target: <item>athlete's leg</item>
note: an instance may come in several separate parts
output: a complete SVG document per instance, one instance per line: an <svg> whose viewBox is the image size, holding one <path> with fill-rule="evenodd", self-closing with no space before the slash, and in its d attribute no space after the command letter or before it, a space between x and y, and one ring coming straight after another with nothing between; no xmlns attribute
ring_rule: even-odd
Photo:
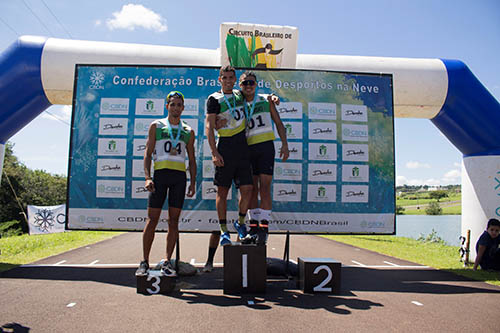
<svg viewBox="0 0 500 333"><path fill-rule="evenodd" d="M271 210L272 208L271 187L272 179L272 175L262 174L260 175L259 176L259 184L260 200L261 198L260 204L260 208L266 210Z"/></svg>
<svg viewBox="0 0 500 333"><path fill-rule="evenodd" d="M145 261L149 262L149 257L152 245L155 235L155 230L158 223L161 212L161 208L154 208L148 207L147 212L148 216L146 224L143 231L143 255Z"/></svg>
<svg viewBox="0 0 500 333"><path fill-rule="evenodd" d="M169 208L168 231L167 235L166 246L166 258L168 261L171 259L178 237L179 232L178 229L179 215L180 217L181 210L180 208L170 207Z"/></svg>
<svg viewBox="0 0 500 333"><path fill-rule="evenodd" d="M217 187L216 202L216 208L219 220L221 230L223 233L228 231L227 228L227 198L230 188L231 187L219 186Z"/></svg>

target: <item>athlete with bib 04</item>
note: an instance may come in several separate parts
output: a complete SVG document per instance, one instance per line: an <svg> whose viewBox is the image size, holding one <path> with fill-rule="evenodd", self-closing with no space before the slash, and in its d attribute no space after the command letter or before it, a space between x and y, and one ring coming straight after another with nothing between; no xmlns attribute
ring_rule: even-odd
<svg viewBox="0 0 500 333"><path fill-rule="evenodd" d="M249 243L266 244L268 233L268 226L272 207L271 186L274 168L275 150L273 142L275 138L273 126L273 121L276 126L277 131L282 143L280 150L280 157L284 162L288 159L289 153L285 127L284 126L277 111L274 103L270 102L266 95L256 94L257 79L255 73L247 71L240 76L240 87L245 99L244 108L247 121L247 140L249 147L253 173L253 185L252 197L249 208L250 228L250 232L242 242ZM260 193L260 206L258 200Z"/></svg>
<svg viewBox="0 0 500 333"><path fill-rule="evenodd" d="M166 247L166 257L161 266L161 275L173 277L177 275L170 262L178 237L178 222L185 198L187 181L185 161L187 152L189 162L190 182L187 195L191 197L195 194L196 176L196 164L194 148L195 133L186 123L181 121L180 117L184 108L184 96L179 91L172 91L167 96L166 100L167 118L156 120L150 124L144 158L144 168L146 181L145 188L149 191L148 206L147 212L148 216L147 222L143 232L143 252L144 258L136 272L137 277L147 275L149 268L149 256L154 238L156 229L164 202L168 195L168 229ZM152 158L154 162L154 176L150 176Z"/></svg>

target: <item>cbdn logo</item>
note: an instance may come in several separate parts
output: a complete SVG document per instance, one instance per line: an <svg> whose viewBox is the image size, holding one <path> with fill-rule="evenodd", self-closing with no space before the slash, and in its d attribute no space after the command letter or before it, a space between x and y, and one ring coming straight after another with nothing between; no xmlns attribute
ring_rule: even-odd
<svg viewBox="0 0 500 333"><path fill-rule="evenodd" d="M102 86L102 82L103 84L105 78L103 73L101 72L95 71L90 75L90 79L91 85L88 87L91 89L104 89L104 87Z"/></svg>
<svg viewBox="0 0 500 333"><path fill-rule="evenodd" d="M324 108L326 107L319 108L315 106L312 106L310 109L311 114L316 115L333 115L335 114L335 110L332 108Z"/></svg>
<svg viewBox="0 0 500 333"><path fill-rule="evenodd" d="M107 185L100 184L98 187L98 192L101 193L122 193L123 191L123 187L119 186L112 186L110 185L106 186Z"/></svg>
<svg viewBox="0 0 500 333"><path fill-rule="evenodd" d="M353 137L364 138L368 135L366 131L361 130L357 130L346 128L344 128L343 132L345 137Z"/></svg>

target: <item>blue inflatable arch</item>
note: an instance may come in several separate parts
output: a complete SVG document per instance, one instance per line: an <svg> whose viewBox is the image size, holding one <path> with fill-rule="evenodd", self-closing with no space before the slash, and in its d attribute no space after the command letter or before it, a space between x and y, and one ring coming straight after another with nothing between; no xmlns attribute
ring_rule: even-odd
<svg viewBox="0 0 500 333"><path fill-rule="evenodd" d="M342 71L392 74L394 85L394 109L396 117L419 118L430 119L464 156L462 187L463 194L462 233L471 228L473 241L480 235L488 218L500 215L500 202L493 178L500 173L500 142L498 138L500 119L500 105L463 62L457 60L435 59L421 59L298 54L296 68ZM0 157L0 171L3 164L4 146L7 140L47 108L55 104L71 105L75 64L138 64L220 66L220 55L218 50L103 42L69 40L30 36L22 36L0 55Z"/></svg>

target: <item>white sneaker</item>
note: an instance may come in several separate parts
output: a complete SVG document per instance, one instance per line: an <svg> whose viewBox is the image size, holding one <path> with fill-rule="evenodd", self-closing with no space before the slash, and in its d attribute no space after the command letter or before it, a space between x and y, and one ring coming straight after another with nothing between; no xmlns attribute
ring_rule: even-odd
<svg viewBox="0 0 500 333"><path fill-rule="evenodd" d="M202 271L205 272L211 272L213 269L213 263L207 262L204 267Z"/></svg>
<svg viewBox="0 0 500 333"><path fill-rule="evenodd" d="M161 272L163 276L170 277L176 277L177 275L176 271L175 270L172 266L170 262L171 261L165 260L162 265L161 268Z"/></svg>

